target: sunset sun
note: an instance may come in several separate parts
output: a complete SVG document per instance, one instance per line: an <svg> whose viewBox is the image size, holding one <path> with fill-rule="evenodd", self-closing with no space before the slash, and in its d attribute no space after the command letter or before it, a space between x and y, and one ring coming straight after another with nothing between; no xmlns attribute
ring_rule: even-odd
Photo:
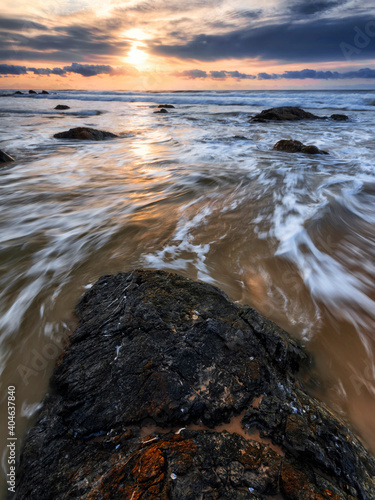
<svg viewBox="0 0 375 500"><path fill-rule="evenodd" d="M138 68L144 66L147 61L149 57L148 54L141 48L145 45L143 44L138 42L134 42L126 58L125 57L125 62L130 64Z"/></svg>

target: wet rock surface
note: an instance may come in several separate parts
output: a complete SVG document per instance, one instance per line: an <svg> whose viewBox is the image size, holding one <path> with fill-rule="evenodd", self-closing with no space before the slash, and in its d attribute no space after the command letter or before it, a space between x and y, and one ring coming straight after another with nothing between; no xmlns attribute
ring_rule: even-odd
<svg viewBox="0 0 375 500"><path fill-rule="evenodd" d="M320 149L313 145L305 145L301 142L296 140L280 140L274 145L273 149L279 151L283 151L292 153L296 153L298 152L306 154L328 154L327 152Z"/></svg>
<svg viewBox="0 0 375 500"><path fill-rule="evenodd" d="M54 109L59 110L65 110L70 109L70 107L66 105L59 105L61 104L57 105Z"/></svg>
<svg viewBox="0 0 375 500"><path fill-rule="evenodd" d="M338 121L345 121L349 120L349 117L347 115L341 114L334 114L329 117L333 120Z"/></svg>
<svg viewBox="0 0 375 500"><path fill-rule="evenodd" d="M175 109L175 106L170 104L163 104L165 105L161 104L163 105L158 105L158 108L162 108Z"/></svg>
<svg viewBox="0 0 375 500"><path fill-rule="evenodd" d="M165 109L164 107L156 111L154 111L154 114L165 113L163 114L168 113L167 109Z"/></svg>
<svg viewBox="0 0 375 500"><path fill-rule="evenodd" d="M317 116L298 107L277 107L265 110L253 117L249 120L255 122L280 121L289 121L308 120L312 120L324 118Z"/></svg>
<svg viewBox="0 0 375 500"><path fill-rule="evenodd" d="M110 138L114 138L118 137L118 136L110 132L90 128L82 127L77 127L79 128L74 128L64 132L54 134L54 138L70 139L85 140L104 140Z"/></svg>
<svg viewBox="0 0 375 500"><path fill-rule="evenodd" d="M0 163L4 163L13 162L14 160L11 156L4 152L0 150Z"/></svg>
<svg viewBox="0 0 375 500"><path fill-rule="evenodd" d="M306 394L295 376L306 355L297 343L284 331L251 308L233 303L219 289L172 274L156 271L134 271L113 276L103 276L84 296L77 307L78 327L69 339L69 345L59 359L51 379L51 388L26 439L18 468L16 494L8 497L19 499L63 499L67 498L98 499L241 499L264 498L307 499L375 499L375 461L346 426L321 403Z"/></svg>

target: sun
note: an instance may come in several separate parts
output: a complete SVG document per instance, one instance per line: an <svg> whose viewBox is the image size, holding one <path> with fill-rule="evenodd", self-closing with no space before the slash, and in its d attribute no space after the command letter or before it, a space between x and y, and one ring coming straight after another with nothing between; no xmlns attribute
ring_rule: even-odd
<svg viewBox="0 0 375 500"><path fill-rule="evenodd" d="M136 67L144 66L144 65L147 61L149 56L148 55L143 49L142 51L142 46L144 46L144 44L136 43L137 42L133 43L131 48L126 58L125 59L126 62Z"/></svg>
<svg viewBox="0 0 375 500"><path fill-rule="evenodd" d="M150 38L150 34L146 32L139 28L131 28L124 33L124 37L131 43L131 47L124 61L138 68L144 66L150 56L145 52L146 44L142 41Z"/></svg>

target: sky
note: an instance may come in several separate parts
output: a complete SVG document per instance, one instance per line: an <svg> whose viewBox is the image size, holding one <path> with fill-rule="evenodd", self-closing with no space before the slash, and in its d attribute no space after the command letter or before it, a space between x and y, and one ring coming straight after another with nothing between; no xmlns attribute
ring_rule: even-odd
<svg viewBox="0 0 375 500"><path fill-rule="evenodd" d="M0 89L22 89L155 90L333 88L375 88L375 3L370 0L251 0L55 0L14 0L0 3Z"/></svg>

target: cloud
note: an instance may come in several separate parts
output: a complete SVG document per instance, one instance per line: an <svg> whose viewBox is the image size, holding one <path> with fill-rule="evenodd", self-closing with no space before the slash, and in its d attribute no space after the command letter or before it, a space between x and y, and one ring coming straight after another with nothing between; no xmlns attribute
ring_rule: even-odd
<svg viewBox="0 0 375 500"><path fill-rule="evenodd" d="M41 75L50 76L51 74L60 76L64 76L66 75L66 71L62 68L57 68L57 67L53 69L45 68L38 68L28 67L26 71L31 72L37 75Z"/></svg>
<svg viewBox="0 0 375 500"><path fill-rule="evenodd" d="M25 31L33 29L42 30L49 30L46 26L36 22L29 20L25 19L13 18L8 18L2 17L0 20L0 30L11 31Z"/></svg>
<svg viewBox="0 0 375 500"><path fill-rule="evenodd" d="M191 79L203 78L207 78L208 76L207 72L198 69L195 69L191 70L187 70L179 73L175 73L175 76L179 76Z"/></svg>
<svg viewBox="0 0 375 500"><path fill-rule="evenodd" d="M211 71L208 73L205 71L197 69L187 70L179 73L175 73L174 75L180 77L191 79L204 79L209 78L213 79L224 80L228 78L234 78L238 80L247 79L256 79L256 76L247 74L241 73L237 71Z"/></svg>
<svg viewBox="0 0 375 500"><path fill-rule="evenodd" d="M337 7L340 6L342 7L348 0L317 0L319 1L311 0L302 0L290 6L290 11L294 14L301 16L305 16L312 15L325 12Z"/></svg>
<svg viewBox="0 0 375 500"><path fill-rule="evenodd" d="M60 68L56 67L52 69L48 68L40 68L20 66L4 64L0 64L0 75L26 75L28 72L37 75L47 76L54 75L64 77L68 74L74 73L86 77L90 77L105 74L112 76L125 75L132 75L139 72L135 70L124 66L122 67L114 67L107 65L95 65L72 63L71 65Z"/></svg>
<svg viewBox="0 0 375 500"><path fill-rule="evenodd" d="M354 79L375 79L375 69L364 68L359 70L340 73L335 71L318 71L309 69L305 69L300 71L286 71L282 74L278 74L258 73L258 80L294 79L318 79L331 80Z"/></svg>
<svg viewBox="0 0 375 500"><path fill-rule="evenodd" d="M150 45L150 50L157 55L177 57L184 59L193 59L203 61L213 61L227 59L234 59L257 58L261 60L274 60L296 62L342 61L346 58L342 48L343 43L354 46L357 33L356 28L364 30L369 26L369 19L364 17L352 17L341 19L325 19L302 22L270 24L253 28L241 29L218 35L199 34L185 44L156 44ZM363 43L361 48L354 53L359 60L375 59L375 27L371 24L371 37L367 36L367 43Z"/></svg>
<svg viewBox="0 0 375 500"><path fill-rule="evenodd" d="M82 61L102 55L123 55L125 50L130 47L130 43L120 38L116 38L114 31L110 29L102 29L95 26L89 26L74 24L69 26L58 26L45 33L38 33L31 35L21 28L16 32L11 32L0 29L0 59L5 60L43 60L68 62L72 60ZM103 27L114 24L116 27L122 25L115 22L112 23L106 22Z"/></svg>
<svg viewBox="0 0 375 500"><path fill-rule="evenodd" d="M24 66L19 66L4 64L0 64L0 74L3 75L22 75L27 74L27 68Z"/></svg>

